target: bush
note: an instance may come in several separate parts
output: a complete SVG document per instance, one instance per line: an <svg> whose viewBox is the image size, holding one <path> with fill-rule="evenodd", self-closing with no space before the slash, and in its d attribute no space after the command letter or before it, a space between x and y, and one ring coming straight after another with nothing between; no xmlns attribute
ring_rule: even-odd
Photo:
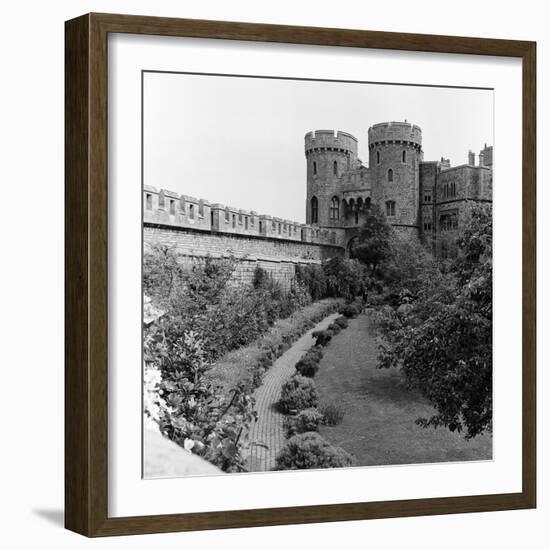
<svg viewBox="0 0 550 550"><path fill-rule="evenodd" d="M314 301L326 297L327 293L327 283L326 276L321 266L314 264L305 265L297 264L295 269L296 279L299 283L303 284Z"/></svg>
<svg viewBox="0 0 550 550"><path fill-rule="evenodd" d="M334 322L334 324L338 325L341 329L345 329L348 327L349 323L348 319L345 317L338 317Z"/></svg>
<svg viewBox="0 0 550 550"><path fill-rule="evenodd" d="M358 316L362 311L363 307L359 302L352 302L354 303L348 304L341 308L339 312L349 319L350 318L354 318Z"/></svg>
<svg viewBox="0 0 550 550"><path fill-rule="evenodd" d="M354 299L356 296L361 295L366 291L368 278L366 267L357 260L347 260L336 257L324 262L323 267L327 281L327 295L342 297L350 301Z"/></svg>
<svg viewBox="0 0 550 550"><path fill-rule="evenodd" d="M328 344L332 337L332 333L331 333L327 330L321 330L319 331L315 331L311 334L316 340L316 346L324 346Z"/></svg>
<svg viewBox="0 0 550 550"><path fill-rule="evenodd" d="M317 406L318 402L318 394L313 382L310 378L298 375L294 375L283 385L279 402L281 410L285 413L289 413Z"/></svg>
<svg viewBox="0 0 550 550"><path fill-rule="evenodd" d="M328 426L335 426L341 423L345 415L345 411L343 407L337 403L333 402L331 403L323 404L320 408L320 412L323 418L322 423Z"/></svg>
<svg viewBox="0 0 550 550"><path fill-rule="evenodd" d="M301 375L307 377L312 378L317 372L319 368L319 361L310 356L306 355L296 363L295 367L297 372Z"/></svg>
<svg viewBox="0 0 550 550"><path fill-rule="evenodd" d="M285 446L281 450L276 460L276 470L286 470L309 469L346 467L354 465L353 457L343 449L332 445L315 432L306 432L294 436L290 438Z"/></svg>
<svg viewBox="0 0 550 550"><path fill-rule="evenodd" d="M317 431L320 424L323 420L323 416L316 408L309 408L300 412L298 415L285 418L285 424L287 439L297 434L307 432Z"/></svg>

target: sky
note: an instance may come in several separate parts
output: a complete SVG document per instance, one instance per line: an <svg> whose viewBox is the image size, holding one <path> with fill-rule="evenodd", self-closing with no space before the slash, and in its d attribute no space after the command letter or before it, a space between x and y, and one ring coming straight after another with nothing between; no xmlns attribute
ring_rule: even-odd
<svg viewBox="0 0 550 550"><path fill-rule="evenodd" d="M306 174L304 135L314 129L331 129L349 132L359 140L359 157L368 164L368 127L380 122L406 120L422 127L424 160L437 160L450 157L452 166L467 163L468 149L479 153L485 143L493 145L493 91L485 90L362 83L353 83L160 73L145 73L143 104L144 183L213 202L275 216L301 223L305 222Z"/></svg>

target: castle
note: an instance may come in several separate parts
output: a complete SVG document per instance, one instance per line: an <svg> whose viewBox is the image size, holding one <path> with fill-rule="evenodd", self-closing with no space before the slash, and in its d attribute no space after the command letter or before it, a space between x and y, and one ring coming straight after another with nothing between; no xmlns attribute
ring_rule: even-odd
<svg viewBox="0 0 550 550"><path fill-rule="evenodd" d="M223 205L149 186L143 188L143 221L145 246L158 243L176 247L181 254L190 258L233 255L243 260L243 280L249 280L254 267L260 264L285 282L292 280L295 263L319 262L335 255L352 257L359 230L371 206L377 204L396 231L411 239L418 240L432 247L434 252L444 256L449 253L449 244L465 220L473 203L492 202L492 181L493 147L487 145L480 151L478 164L473 152L469 151L467 163L452 167L449 159L426 161L423 157L421 128L407 122L383 122L368 128L369 161L366 167L358 157L358 140L352 135L343 131L319 130L305 134L305 152L307 171L306 224Z"/></svg>

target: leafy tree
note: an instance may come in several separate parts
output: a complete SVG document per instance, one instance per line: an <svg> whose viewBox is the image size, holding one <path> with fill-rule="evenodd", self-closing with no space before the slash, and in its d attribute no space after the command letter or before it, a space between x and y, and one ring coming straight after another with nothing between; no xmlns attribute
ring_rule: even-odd
<svg viewBox="0 0 550 550"><path fill-rule="evenodd" d="M389 258L391 254L391 245L392 229L383 213L377 206L373 206L369 210L363 226L360 230L357 243L353 249L355 257L371 268L371 276L375 275L377 269L381 262Z"/></svg>
<svg viewBox="0 0 550 550"><path fill-rule="evenodd" d="M384 339L381 346L380 367L400 367L410 386L419 389L435 407L437 413L429 418L417 419L420 426L446 426L450 431L464 432L467 440L492 429L492 226L490 208L475 207L465 228L457 240L457 257L450 263L448 271L425 270L419 277L419 298L405 310L386 308L380 325Z"/></svg>

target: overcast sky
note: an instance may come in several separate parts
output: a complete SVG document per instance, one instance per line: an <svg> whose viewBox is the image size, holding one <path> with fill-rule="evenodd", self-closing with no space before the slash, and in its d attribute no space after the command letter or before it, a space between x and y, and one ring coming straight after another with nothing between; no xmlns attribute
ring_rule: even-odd
<svg viewBox="0 0 550 550"><path fill-rule="evenodd" d="M368 164L368 127L379 122L406 120L422 127L424 160L436 160L443 156L451 159L452 165L465 164L469 148L478 153L485 143L493 144L493 91L361 83L320 82L254 78L156 73L146 73L144 80L144 183L215 202L301 222L305 221L306 175L303 134L313 129L334 129L349 132L359 140L359 157Z"/></svg>

